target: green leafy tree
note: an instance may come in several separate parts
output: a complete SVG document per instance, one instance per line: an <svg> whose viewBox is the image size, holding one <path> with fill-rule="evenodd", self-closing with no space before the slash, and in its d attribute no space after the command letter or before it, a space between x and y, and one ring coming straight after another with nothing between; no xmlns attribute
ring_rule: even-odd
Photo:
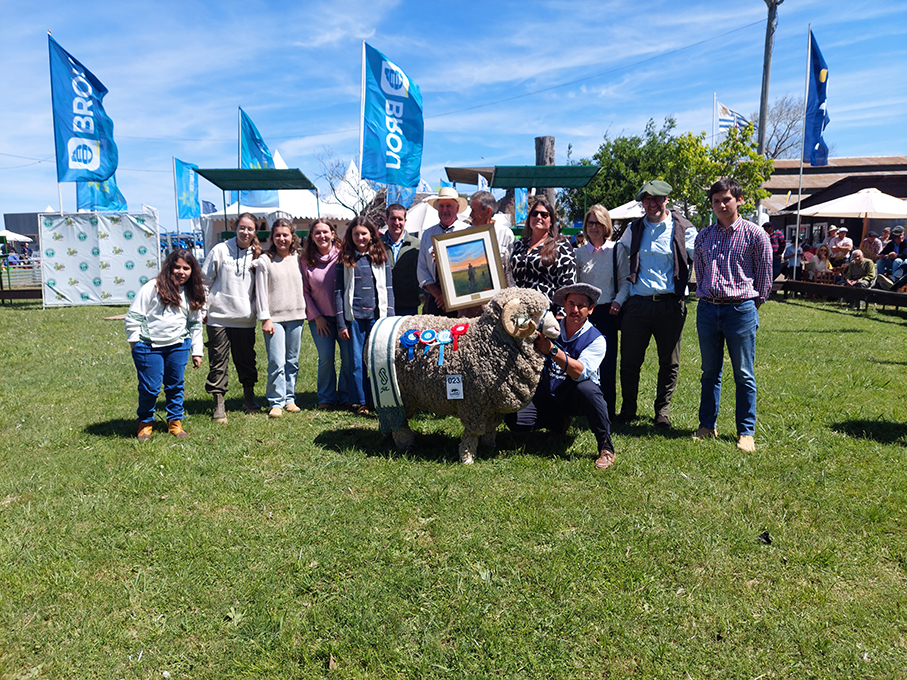
<svg viewBox="0 0 907 680"><path fill-rule="evenodd" d="M584 190L578 189L562 191L560 200L570 220L582 219L584 207L597 203L613 208L631 201L642 184L651 179L665 179L673 188L670 202L689 219L703 226L708 223L711 213L706 191L719 177L728 176L739 180L744 191L745 210L753 211L756 199L770 195L760 186L771 175L772 161L761 157L757 152L751 124L743 130L731 130L723 141L715 147L705 145L705 133L674 135L675 119L669 116L658 130L653 119L649 121L643 135L611 137L606 134L604 141L591 159L581 159L577 164L602 166L602 170Z"/></svg>

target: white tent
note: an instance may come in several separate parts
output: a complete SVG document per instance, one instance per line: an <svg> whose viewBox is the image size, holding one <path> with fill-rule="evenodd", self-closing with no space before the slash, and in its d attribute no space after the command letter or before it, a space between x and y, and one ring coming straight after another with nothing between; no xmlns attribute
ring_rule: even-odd
<svg viewBox="0 0 907 680"><path fill-rule="evenodd" d="M2 229L4 230L0 230L0 237L6 238L8 242L32 242L32 239L28 237L11 231L6 229Z"/></svg>
<svg viewBox="0 0 907 680"><path fill-rule="evenodd" d="M612 220L635 219L644 216L644 211L640 202L634 200L608 211Z"/></svg>

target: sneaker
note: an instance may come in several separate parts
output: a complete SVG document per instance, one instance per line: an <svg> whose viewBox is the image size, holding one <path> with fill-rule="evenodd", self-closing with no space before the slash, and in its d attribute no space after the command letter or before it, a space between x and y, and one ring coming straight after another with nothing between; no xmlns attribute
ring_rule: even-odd
<svg viewBox="0 0 907 680"><path fill-rule="evenodd" d="M295 403L285 404L284 409L288 412L293 413L297 413L301 411L300 407L298 407Z"/></svg>
<svg viewBox="0 0 907 680"><path fill-rule="evenodd" d="M739 435L737 443L737 448L745 452L755 452L755 446L754 437L751 435Z"/></svg>
<svg viewBox="0 0 907 680"><path fill-rule="evenodd" d="M282 417L283 411L279 406L275 406L270 409L268 416L270 418L277 418Z"/></svg>

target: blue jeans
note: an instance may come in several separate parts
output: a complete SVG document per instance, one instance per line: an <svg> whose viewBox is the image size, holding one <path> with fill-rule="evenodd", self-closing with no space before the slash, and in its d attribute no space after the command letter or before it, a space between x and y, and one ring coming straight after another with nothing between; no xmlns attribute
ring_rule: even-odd
<svg viewBox="0 0 907 680"><path fill-rule="evenodd" d="M373 400L368 378L363 362L363 352L367 336L377 319L355 319L346 323L350 333L350 340L339 339L342 363L339 390L346 393L352 404L371 405Z"/></svg>
<svg viewBox="0 0 907 680"><path fill-rule="evenodd" d="M318 353L317 390L317 404L328 404L335 405L348 401L345 385L341 384L338 393L337 378L335 367L335 347L338 340L336 319L332 317L324 317L329 325L329 335L325 338L318 334L316 321L310 321L309 325L312 337ZM343 363L340 370L343 371Z"/></svg>
<svg viewBox="0 0 907 680"><path fill-rule="evenodd" d="M721 382L725 344L731 361L736 387L736 423L738 435L754 435L756 420L756 383L754 373L754 364L756 332L759 324L758 313L754 301L750 300L739 304L717 305L700 299L696 317L702 363L701 392L699 415L700 428L715 429L720 402Z"/></svg>
<svg viewBox="0 0 907 680"><path fill-rule="evenodd" d="M304 320L282 322L272 322L274 329L273 335L263 334L268 358L268 376L266 394L270 407L282 407L295 403L295 387L298 371L298 363Z"/></svg>
<svg viewBox="0 0 907 680"><path fill-rule="evenodd" d="M167 421L180 420L184 417L183 399L184 395L184 372L190 357L191 341L187 339L181 343L165 347L154 347L142 342L136 342L132 350L132 356L137 371L139 396L137 414L140 423L153 423L157 397L163 384L166 400Z"/></svg>

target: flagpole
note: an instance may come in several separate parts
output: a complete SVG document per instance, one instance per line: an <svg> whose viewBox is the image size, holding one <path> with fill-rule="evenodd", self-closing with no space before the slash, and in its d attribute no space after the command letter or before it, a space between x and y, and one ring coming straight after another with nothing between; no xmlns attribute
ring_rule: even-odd
<svg viewBox="0 0 907 680"><path fill-rule="evenodd" d="M717 146L716 131L716 122L717 100L717 93L713 93L713 97L712 136L712 147Z"/></svg>
<svg viewBox="0 0 907 680"><path fill-rule="evenodd" d="M362 42L362 62L361 79L360 102L359 135L359 154L358 165L361 179L363 150L364 142L364 126L365 104L366 70L366 44L364 40Z"/></svg>
<svg viewBox="0 0 907 680"><path fill-rule="evenodd" d="M238 133L238 147L237 168L241 170L241 152L242 140L241 117L241 107L238 107L237 117ZM237 193L237 225L240 213L242 193L240 189ZM227 226L226 209L225 210L225 230Z"/></svg>
<svg viewBox="0 0 907 680"><path fill-rule="evenodd" d="M802 116L802 131L801 148L799 168L798 191L797 216L795 239L794 258L799 245L799 238L801 223L802 184L803 174L803 157L805 153L806 131L806 116L808 101L810 72L811 50L811 24L808 24L807 56L804 100L804 104ZM794 269L794 280L796 280L796 266Z"/></svg>
<svg viewBox="0 0 907 680"><path fill-rule="evenodd" d="M174 194L176 215L176 228L177 238L179 238L179 204L177 182L175 160L175 156L172 156L174 190ZM168 249L170 246L170 237L168 231Z"/></svg>

